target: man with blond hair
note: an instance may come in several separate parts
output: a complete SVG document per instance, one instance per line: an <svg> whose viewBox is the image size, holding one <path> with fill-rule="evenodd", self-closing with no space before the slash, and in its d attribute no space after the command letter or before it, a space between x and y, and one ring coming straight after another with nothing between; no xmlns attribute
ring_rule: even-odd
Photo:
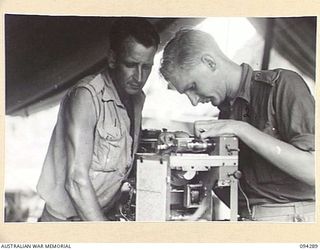
<svg viewBox="0 0 320 250"><path fill-rule="evenodd" d="M239 168L243 175L240 181L240 188L239 209L241 217L251 220L278 221L314 221L315 209L315 176L314 172L315 130L315 101L303 79L295 72L283 69L255 71L247 64L238 65L227 57L220 49L212 36L199 30L180 30L175 36L165 47L160 71L165 79L174 86L179 93L187 95L193 105L209 102L220 109L219 119L210 121L197 121L194 125L195 135L203 139L223 135L233 135L238 137L240 141L240 149Z"/></svg>

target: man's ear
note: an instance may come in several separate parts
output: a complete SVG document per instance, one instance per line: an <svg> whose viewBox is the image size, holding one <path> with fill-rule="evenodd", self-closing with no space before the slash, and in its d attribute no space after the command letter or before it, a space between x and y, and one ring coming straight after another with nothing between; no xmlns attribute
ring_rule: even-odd
<svg viewBox="0 0 320 250"><path fill-rule="evenodd" d="M213 71L215 71L216 67L216 63L213 57L209 54L204 54L203 56L202 54L201 61L206 65Z"/></svg>
<svg viewBox="0 0 320 250"><path fill-rule="evenodd" d="M114 69L116 65L116 56L114 51L113 50L109 50L108 61L108 65L110 69Z"/></svg>

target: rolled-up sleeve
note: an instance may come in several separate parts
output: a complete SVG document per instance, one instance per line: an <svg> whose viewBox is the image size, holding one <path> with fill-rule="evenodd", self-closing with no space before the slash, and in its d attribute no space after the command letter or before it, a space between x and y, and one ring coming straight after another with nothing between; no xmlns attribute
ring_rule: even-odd
<svg viewBox="0 0 320 250"><path fill-rule="evenodd" d="M276 94L274 97L274 102L276 109L276 116L278 128L281 135L285 141L304 151L315 151L315 101L308 87L302 78L297 73L289 71L282 71L278 80Z"/></svg>

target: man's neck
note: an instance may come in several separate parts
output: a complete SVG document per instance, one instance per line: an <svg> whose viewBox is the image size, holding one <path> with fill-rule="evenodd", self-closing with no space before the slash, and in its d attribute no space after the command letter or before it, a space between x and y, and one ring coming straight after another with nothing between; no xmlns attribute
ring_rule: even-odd
<svg viewBox="0 0 320 250"><path fill-rule="evenodd" d="M120 85L115 82L114 84L118 94L121 101L125 106L126 107L131 104L131 95L129 95L123 91L123 90Z"/></svg>
<svg viewBox="0 0 320 250"><path fill-rule="evenodd" d="M234 63L233 63L229 65L229 67L228 74L226 78L227 78L227 87L228 85L227 99L230 101L231 105L232 105L236 98L238 93L239 93L239 89L241 84L242 72L242 67Z"/></svg>
<svg viewBox="0 0 320 250"><path fill-rule="evenodd" d="M119 85L115 79L114 79L112 71L110 72L110 76L115 87L119 97L123 105L126 107L129 105L131 105L131 95L128 95L123 89L120 84Z"/></svg>

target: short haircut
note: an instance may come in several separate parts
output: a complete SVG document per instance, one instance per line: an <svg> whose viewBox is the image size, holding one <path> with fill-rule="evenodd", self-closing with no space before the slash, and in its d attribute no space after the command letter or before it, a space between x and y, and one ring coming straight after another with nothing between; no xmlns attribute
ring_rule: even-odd
<svg viewBox="0 0 320 250"><path fill-rule="evenodd" d="M123 43L126 39L131 37L146 47L150 47L153 46L157 48L160 42L160 38L159 35L152 24L144 18L140 17L121 17L114 21L111 28L109 35L110 43L110 49L114 51L117 55L121 51Z"/></svg>
<svg viewBox="0 0 320 250"><path fill-rule="evenodd" d="M183 29L178 31L175 35L166 45L164 49L162 58L161 63L160 72L167 81L173 73L174 74L177 69L189 69L193 66L198 64L201 60L201 56L205 53L209 53L215 48L213 48L216 44L212 36L205 32L199 30L189 29Z"/></svg>

